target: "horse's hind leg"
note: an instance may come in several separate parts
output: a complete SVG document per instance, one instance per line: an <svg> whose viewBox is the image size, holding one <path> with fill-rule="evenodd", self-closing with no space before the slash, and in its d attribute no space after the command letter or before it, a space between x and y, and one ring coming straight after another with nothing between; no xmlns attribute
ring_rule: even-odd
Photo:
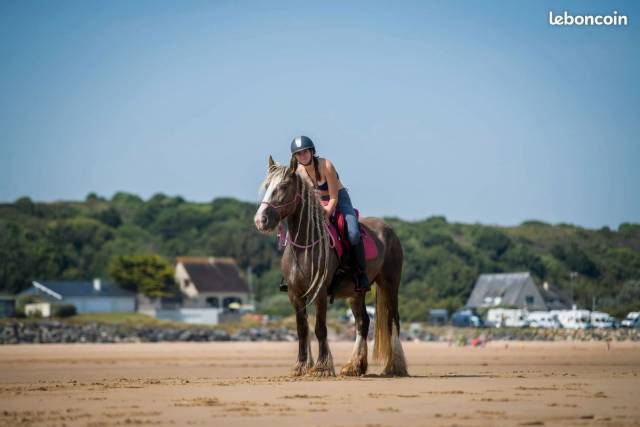
<svg viewBox="0 0 640 427"><path fill-rule="evenodd" d="M317 362L310 371L310 375L320 377L335 376L335 371L332 356L328 345L327 336L326 314L327 310L327 296L325 292L322 292L318 297L316 301L316 317L315 332L319 345L319 352Z"/></svg>
<svg viewBox="0 0 640 427"><path fill-rule="evenodd" d="M350 376L360 376L366 373L368 365L368 356L367 339L370 320L366 310L364 294L358 294L356 297L347 299L355 318L356 326L356 339L350 359L341 369L341 375Z"/></svg>
<svg viewBox="0 0 640 427"><path fill-rule="evenodd" d="M310 346L309 327L307 318L307 314L304 302L296 298L292 300L292 303L296 312L296 319L299 347L298 355L296 363L292 369L292 376L303 376L313 367L313 359Z"/></svg>

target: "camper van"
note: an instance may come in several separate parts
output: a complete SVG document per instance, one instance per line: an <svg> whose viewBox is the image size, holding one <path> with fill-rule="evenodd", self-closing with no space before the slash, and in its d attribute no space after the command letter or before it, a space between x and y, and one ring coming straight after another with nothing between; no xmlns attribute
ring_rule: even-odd
<svg viewBox="0 0 640 427"><path fill-rule="evenodd" d="M640 327L640 312L630 312L626 317L621 323L621 326L629 328Z"/></svg>
<svg viewBox="0 0 640 427"><path fill-rule="evenodd" d="M539 328L560 328L561 326L556 315L546 311L537 311L528 313L527 318L530 327Z"/></svg>
<svg viewBox="0 0 640 427"><path fill-rule="evenodd" d="M590 310L580 310L573 308L575 309L569 310L552 311L551 313L556 314L559 321L563 328L572 329L586 329L590 327Z"/></svg>
<svg viewBox="0 0 640 427"><path fill-rule="evenodd" d="M475 314L472 310L462 309L453 314L451 320L452 326L457 327L484 327L484 324L479 316Z"/></svg>
<svg viewBox="0 0 640 427"><path fill-rule="evenodd" d="M590 315L590 322L592 327L597 328L611 328L615 327L615 319L607 313L594 311Z"/></svg>
<svg viewBox="0 0 640 427"><path fill-rule="evenodd" d="M528 327L527 314L525 310L517 309L494 308L489 310L487 314L487 323L497 328L504 327Z"/></svg>

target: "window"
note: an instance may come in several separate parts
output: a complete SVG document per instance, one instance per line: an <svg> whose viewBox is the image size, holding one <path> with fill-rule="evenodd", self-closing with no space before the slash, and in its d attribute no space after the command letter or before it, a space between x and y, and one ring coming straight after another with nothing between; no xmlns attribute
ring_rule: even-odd
<svg viewBox="0 0 640 427"><path fill-rule="evenodd" d="M534 297L530 295L527 295L525 298L526 304L528 305L532 305L534 302Z"/></svg>
<svg viewBox="0 0 640 427"><path fill-rule="evenodd" d="M219 308L219 301L217 297L207 297L206 300L207 304L211 307L215 308Z"/></svg>

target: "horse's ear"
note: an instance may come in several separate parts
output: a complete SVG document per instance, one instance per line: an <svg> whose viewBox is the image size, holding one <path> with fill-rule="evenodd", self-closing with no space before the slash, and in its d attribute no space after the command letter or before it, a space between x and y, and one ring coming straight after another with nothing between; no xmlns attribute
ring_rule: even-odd
<svg viewBox="0 0 640 427"><path fill-rule="evenodd" d="M268 167L269 169L273 167L274 165L275 167L275 163L271 155L270 154L268 161Z"/></svg>

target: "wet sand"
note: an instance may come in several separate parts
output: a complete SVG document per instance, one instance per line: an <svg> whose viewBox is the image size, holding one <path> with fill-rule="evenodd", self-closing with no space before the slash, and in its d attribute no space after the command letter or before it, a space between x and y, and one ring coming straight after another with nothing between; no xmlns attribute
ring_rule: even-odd
<svg viewBox="0 0 640 427"><path fill-rule="evenodd" d="M412 378L383 378L375 376L380 367L370 364L370 375L361 378L298 379L287 376L296 354L296 343L230 343L90 344L0 346L0 426L40 426L190 425L367 426L625 426L640 425L640 343L614 342L608 351L605 343L518 343L492 342L486 348L450 347L441 343L403 343ZM350 355L352 343L334 341L331 345L337 372Z"/></svg>

